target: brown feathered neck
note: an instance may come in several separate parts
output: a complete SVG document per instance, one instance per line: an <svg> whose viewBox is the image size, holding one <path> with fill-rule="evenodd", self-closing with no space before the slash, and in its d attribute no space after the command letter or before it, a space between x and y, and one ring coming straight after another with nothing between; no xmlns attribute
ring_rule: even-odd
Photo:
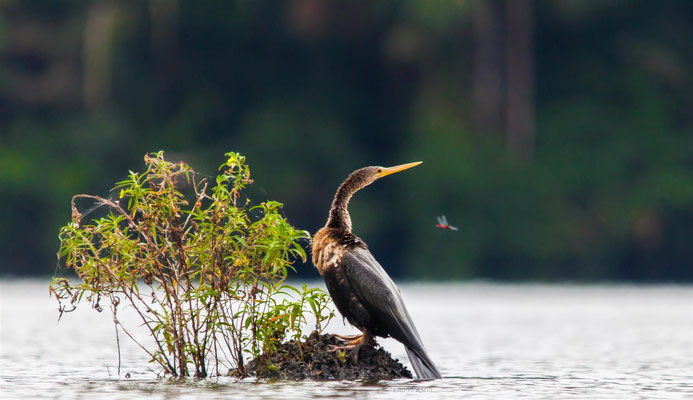
<svg viewBox="0 0 693 400"><path fill-rule="evenodd" d="M347 208L350 200L354 193L373 182L375 179L375 167L367 167L355 171L339 186L332 203L326 227L333 228L351 233L352 227L351 219Z"/></svg>

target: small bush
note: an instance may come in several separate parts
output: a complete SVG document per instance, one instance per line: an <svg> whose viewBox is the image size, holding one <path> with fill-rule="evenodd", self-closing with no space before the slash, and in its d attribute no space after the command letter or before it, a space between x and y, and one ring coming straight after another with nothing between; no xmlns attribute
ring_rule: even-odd
<svg viewBox="0 0 693 400"><path fill-rule="evenodd" d="M114 189L120 195L115 200L89 195L75 195L72 200L72 221L60 230L59 259L80 278L76 284L60 276L53 279L50 290L60 304L60 313L72 311L84 299L100 312L105 300L110 306L116 328L137 342L130 329L117 318L124 304L133 309L154 340L154 348L137 343L166 374L179 377L190 376L205 377L212 371L220 372L220 363L245 376L244 355L269 360L284 337L297 340L301 351L302 330L308 315L314 316L318 333L335 314L328 308L329 296L324 291L304 286L299 289L283 283L296 257L305 260L306 254L300 243L310 238L309 234L290 225L280 213L282 204L271 200L252 207L241 195L244 188L252 182L244 156L229 152L214 183L200 178L187 164L167 162L160 152L145 156L146 170L142 173L130 172L128 179L118 183ZM108 214L84 224L75 202L79 199L89 199L104 207Z"/></svg>

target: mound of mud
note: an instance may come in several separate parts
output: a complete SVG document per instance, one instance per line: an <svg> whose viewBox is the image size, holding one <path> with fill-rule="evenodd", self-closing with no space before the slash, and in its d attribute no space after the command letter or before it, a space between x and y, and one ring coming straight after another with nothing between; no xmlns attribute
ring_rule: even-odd
<svg viewBox="0 0 693 400"><path fill-rule="evenodd" d="M282 344L266 365L262 355L249 363L247 369L250 374L262 378L273 378L291 380L315 379L320 380L350 380L359 379L380 380L400 378L412 378L412 373L398 361L392 358L390 354L378 346L374 347L363 346L356 351L347 351L327 352L327 346L342 344L332 335L319 335L314 331L302 345L302 355L294 340Z"/></svg>

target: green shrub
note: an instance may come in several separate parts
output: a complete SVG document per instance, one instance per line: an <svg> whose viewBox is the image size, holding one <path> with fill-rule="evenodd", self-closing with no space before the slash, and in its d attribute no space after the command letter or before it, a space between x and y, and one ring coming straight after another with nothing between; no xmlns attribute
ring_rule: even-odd
<svg viewBox="0 0 693 400"><path fill-rule="evenodd" d="M256 357L276 351L276 347L286 336L300 341L307 314L314 316L318 332L335 314L328 308L329 296L321 290L304 286L299 290L284 283L295 258L307 258L301 242L310 238L309 234L290 225L280 212L282 204L271 200L255 206L243 200L242 191L251 182L249 169L242 155L230 152L215 181L200 179L187 164L167 162L160 152L145 156L146 170L142 173L130 172L128 179L118 183L114 189L120 196L115 200L89 195L75 195L72 201L72 221L60 230L61 245L58 256L69 270L74 270L79 280L76 284L63 277L54 277L50 290L60 303L60 314L74 310L80 301L86 300L100 312L104 301L110 305L117 331L122 331L139 345L167 374L180 377L189 376L194 366L194 376L204 377L213 371L220 373L220 363L245 375L244 356ZM133 337L131 327L124 325L117 317L124 304L133 309L154 340L154 348L148 348ZM75 202L86 197L106 209L109 214L84 224Z"/></svg>

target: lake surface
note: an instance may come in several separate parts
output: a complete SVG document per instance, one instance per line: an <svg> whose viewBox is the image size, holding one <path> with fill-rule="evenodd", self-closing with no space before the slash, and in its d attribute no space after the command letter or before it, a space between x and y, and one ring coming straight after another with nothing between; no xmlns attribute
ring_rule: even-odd
<svg viewBox="0 0 693 400"><path fill-rule="evenodd" d="M113 324L109 312L97 313L86 305L57 322L57 303L49 297L46 280L0 280L0 395L3 399L22 398L86 398L127 399L140 397L168 399L236 397L259 398L401 398L405 395L417 398L475 398L502 399L522 397L536 399L574 398L578 399L687 398L693 397L693 286L582 286L504 285L473 283L449 284L400 284L401 291L426 346L444 376L443 380L427 381L403 380L379 382L276 382L224 377L178 382L157 378L157 367L148 363L146 354L121 335L122 360L120 377L117 373L118 362ZM397 341L378 339L388 351L408 365L403 347ZM343 325L341 319L332 322L327 331L338 333L355 333L352 329Z"/></svg>

